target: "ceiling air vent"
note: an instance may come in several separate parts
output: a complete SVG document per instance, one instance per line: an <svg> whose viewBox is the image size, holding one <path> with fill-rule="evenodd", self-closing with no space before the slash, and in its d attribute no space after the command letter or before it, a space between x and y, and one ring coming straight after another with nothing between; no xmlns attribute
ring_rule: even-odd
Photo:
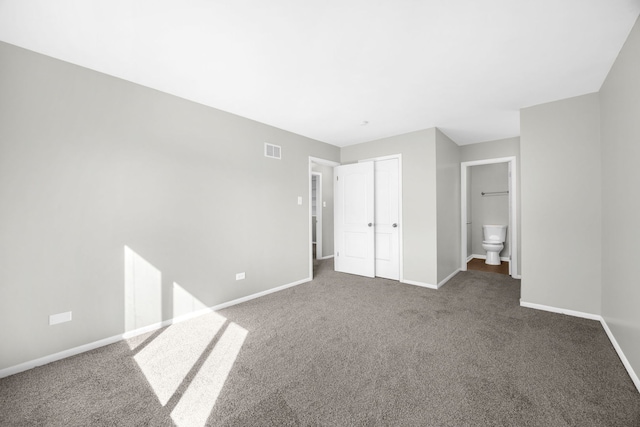
<svg viewBox="0 0 640 427"><path fill-rule="evenodd" d="M281 147L273 144L265 143L265 156L268 157L277 159L281 159Z"/></svg>

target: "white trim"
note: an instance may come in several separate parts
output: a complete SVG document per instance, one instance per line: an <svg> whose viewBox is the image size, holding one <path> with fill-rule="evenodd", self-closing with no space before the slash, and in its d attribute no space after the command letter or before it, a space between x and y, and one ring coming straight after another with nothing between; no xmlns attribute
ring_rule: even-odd
<svg viewBox="0 0 640 427"><path fill-rule="evenodd" d="M330 255L319 258L317 259L324 260L334 258L334 257L333 253L332 255Z"/></svg>
<svg viewBox="0 0 640 427"><path fill-rule="evenodd" d="M520 306L528 308L551 312L556 313L593 320L599 321L628 373L638 392L640 392L640 379L631 365L607 324L604 318L600 315L582 312L527 302L520 300Z"/></svg>
<svg viewBox="0 0 640 427"><path fill-rule="evenodd" d="M602 319L600 315L577 311L549 306L533 303L528 302L520 300L520 306L522 307L535 309L545 311L577 317L582 318L593 320L600 320Z"/></svg>
<svg viewBox="0 0 640 427"><path fill-rule="evenodd" d="M437 285L434 285L422 282L405 279L404 279L399 282L403 283L416 286L432 289L438 289Z"/></svg>
<svg viewBox="0 0 640 427"><path fill-rule="evenodd" d="M394 155L389 155L371 158L363 159L358 160L358 163L364 162L375 161L381 161L394 159L399 158L401 158L401 154L392 154Z"/></svg>
<svg viewBox="0 0 640 427"><path fill-rule="evenodd" d="M518 255L518 241L517 202L517 158L514 156L505 157L472 161L461 162L461 218L461 254L460 258L461 264L461 271L466 271L467 249L467 184L466 180L467 176L467 169L472 166L499 163L508 163L510 172L509 181L509 221L510 251L511 253L509 267L509 273L514 278L519 278L520 276L516 277L518 269L519 260Z"/></svg>
<svg viewBox="0 0 640 427"><path fill-rule="evenodd" d="M340 164L341 163L337 162L321 158L313 157L314 156L309 156L309 162L332 167L339 166Z"/></svg>
<svg viewBox="0 0 640 427"><path fill-rule="evenodd" d="M476 254L472 254L471 256L467 258L467 262L474 258L477 259L486 259L486 255ZM500 257L500 259L501 261L510 262L510 258L508 257Z"/></svg>
<svg viewBox="0 0 640 427"><path fill-rule="evenodd" d="M458 269L452 273L440 282L437 285L437 290L445 284L459 272L462 270Z"/></svg>
<svg viewBox="0 0 640 427"><path fill-rule="evenodd" d="M400 227L402 227L399 234L399 281L402 281L404 278L404 264L403 241L404 229L403 206L403 179L402 158L402 154L398 154L394 156L398 159L398 193L399 201L398 208L399 210L398 215L401 221Z"/></svg>
<svg viewBox="0 0 640 427"><path fill-rule="evenodd" d="M167 326L185 321L208 313L213 312L257 298L276 292L311 281L311 277L280 286L223 303L170 319L110 337L82 345L6 368L0 370L0 378L6 377L43 365L76 355L111 344Z"/></svg>
<svg viewBox="0 0 640 427"><path fill-rule="evenodd" d="M399 249L398 247L399 265L399 282L404 283L409 283L404 281L404 268L403 239L404 229L403 206L403 182L402 159L402 153L366 159L358 160L358 163L370 161L381 161L385 160L398 159L398 214L400 225L400 231L398 234L398 240Z"/></svg>
<svg viewBox="0 0 640 427"><path fill-rule="evenodd" d="M223 303L217 305L210 308L211 311L215 311L232 306L255 299L273 293L292 287L312 281L312 277L310 277L287 284L283 285L253 294Z"/></svg>
<svg viewBox="0 0 640 427"><path fill-rule="evenodd" d="M513 161L517 158L514 156L507 156L509 157L505 157L486 159L471 161L469 161L461 162L467 166L471 166L484 165L498 163L503 163Z"/></svg>
<svg viewBox="0 0 640 427"><path fill-rule="evenodd" d="M469 256L468 256L466 261L467 263L471 261L473 258L474 260L474 256L473 254Z"/></svg>
<svg viewBox="0 0 640 427"><path fill-rule="evenodd" d="M43 365L75 355L117 342L123 339L123 335L118 335L76 347L50 355L26 362L0 370L0 378L6 377Z"/></svg>
<svg viewBox="0 0 640 427"><path fill-rule="evenodd" d="M627 371L639 393L640 391L640 379L629 362L607 324L603 317L601 319L601 323L606 333L618 355Z"/></svg>
<svg viewBox="0 0 640 427"><path fill-rule="evenodd" d="M323 204L324 196L323 198L322 173L313 171L311 173L311 180L315 175L317 183L316 194L316 259L320 259L322 257L323 245L323 238L322 234L323 230ZM311 196L310 209L312 209L312 198ZM313 214L310 217L311 222L313 219ZM313 228L313 223L310 227Z"/></svg>
<svg viewBox="0 0 640 427"><path fill-rule="evenodd" d="M193 312L184 314L164 321L156 323L140 328L130 331L126 332L121 335L122 339L127 339L174 324L180 323L182 322L214 311L211 307L207 307Z"/></svg>

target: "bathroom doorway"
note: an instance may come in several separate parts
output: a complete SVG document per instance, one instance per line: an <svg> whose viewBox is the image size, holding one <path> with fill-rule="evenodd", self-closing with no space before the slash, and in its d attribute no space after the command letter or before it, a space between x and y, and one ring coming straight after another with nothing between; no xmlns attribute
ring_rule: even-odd
<svg viewBox="0 0 640 427"><path fill-rule="evenodd" d="M465 162L461 162L461 271L467 271L469 262L469 269L476 269L511 275L515 278L520 278L518 271L518 237L516 170L516 157L511 157L499 158ZM501 265L485 265L486 252L483 247L483 239L482 226L488 224L507 225L507 234L503 244L504 248L500 253ZM477 179L474 181L474 172Z"/></svg>

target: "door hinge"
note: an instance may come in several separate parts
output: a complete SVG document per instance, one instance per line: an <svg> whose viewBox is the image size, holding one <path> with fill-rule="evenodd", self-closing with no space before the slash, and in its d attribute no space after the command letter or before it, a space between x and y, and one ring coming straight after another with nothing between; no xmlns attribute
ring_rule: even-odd
<svg viewBox="0 0 640 427"><path fill-rule="evenodd" d="M336 180L339 181L339 176L336 176Z"/></svg>
<svg viewBox="0 0 640 427"><path fill-rule="evenodd" d="M336 256L340 257L339 256L339 253L338 251Z"/></svg>

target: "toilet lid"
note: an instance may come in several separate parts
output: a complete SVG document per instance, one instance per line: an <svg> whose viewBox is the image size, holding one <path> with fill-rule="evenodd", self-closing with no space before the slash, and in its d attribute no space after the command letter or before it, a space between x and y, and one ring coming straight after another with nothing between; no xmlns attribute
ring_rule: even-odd
<svg viewBox="0 0 640 427"><path fill-rule="evenodd" d="M483 241L483 244L501 245L502 245L502 242L490 241Z"/></svg>

